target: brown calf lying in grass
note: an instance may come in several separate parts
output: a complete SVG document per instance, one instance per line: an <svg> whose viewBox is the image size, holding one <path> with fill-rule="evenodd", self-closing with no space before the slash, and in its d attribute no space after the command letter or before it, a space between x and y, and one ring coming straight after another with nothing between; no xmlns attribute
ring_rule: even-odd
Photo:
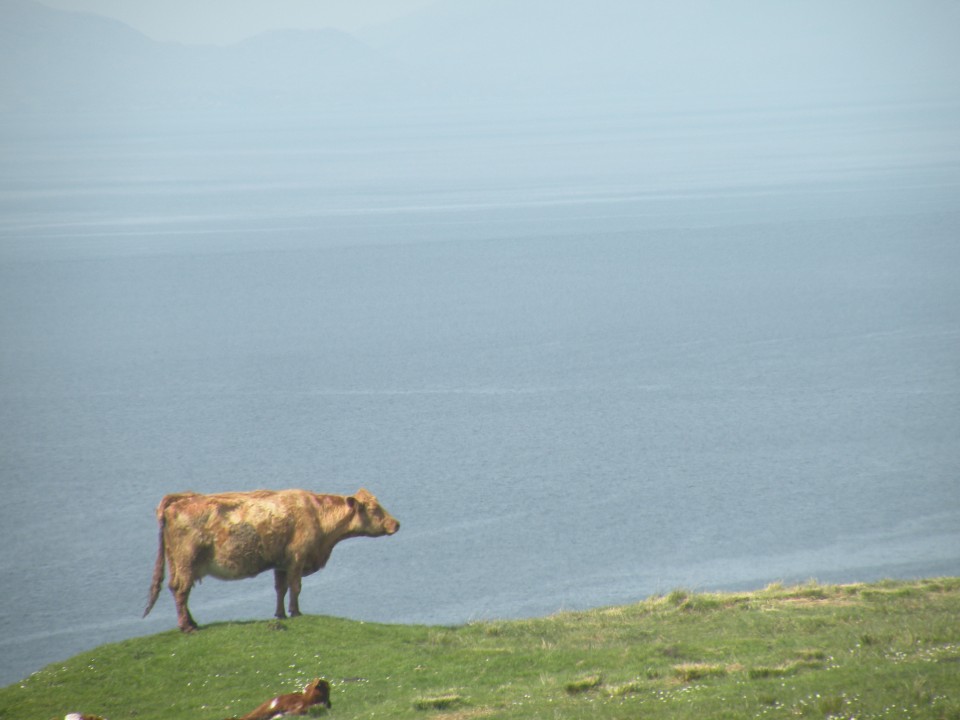
<svg viewBox="0 0 960 720"><path fill-rule="evenodd" d="M311 706L323 704L327 709L331 708L329 683L321 679L315 679L305 687L302 693L293 693L280 695L262 704L248 714L238 720L271 720L285 716L302 715L307 713Z"/></svg>

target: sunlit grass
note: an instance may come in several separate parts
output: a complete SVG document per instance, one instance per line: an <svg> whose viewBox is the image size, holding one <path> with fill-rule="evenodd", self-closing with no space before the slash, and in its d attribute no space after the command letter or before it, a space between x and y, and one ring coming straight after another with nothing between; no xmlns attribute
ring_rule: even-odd
<svg viewBox="0 0 960 720"><path fill-rule="evenodd" d="M791 588L776 584L752 593L695 593L681 589L632 605L525 620L474 623L458 627L390 626L311 616L290 620L214 624L189 637L174 631L104 646L54 665L0 691L0 719L59 720L68 712L95 713L111 719L217 720L243 714L277 693L297 691L316 676L331 681L332 718L460 718L826 718L831 717L960 719L960 697L955 693L960 670L960 578L834 586L811 582Z"/></svg>

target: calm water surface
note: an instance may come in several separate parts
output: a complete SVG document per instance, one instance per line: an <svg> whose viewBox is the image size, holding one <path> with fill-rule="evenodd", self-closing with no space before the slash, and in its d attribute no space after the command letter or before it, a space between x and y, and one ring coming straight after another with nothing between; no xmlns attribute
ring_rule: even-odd
<svg viewBox="0 0 960 720"><path fill-rule="evenodd" d="M0 682L7 683L99 643L173 628L176 618L168 592L147 619L140 619L156 551L155 505L166 492L298 487L345 493L369 487L404 525L396 537L343 543L326 570L304 581L303 610L390 623L458 623L633 601L680 586L699 590L759 587L774 581L852 581L960 573L960 148L953 109L887 109L633 119L622 123L505 126L301 127L278 137L252 125L236 133L129 130L66 136L6 128L0 193L0 611ZM199 623L271 616L272 576L232 584L209 580L192 593Z"/></svg>

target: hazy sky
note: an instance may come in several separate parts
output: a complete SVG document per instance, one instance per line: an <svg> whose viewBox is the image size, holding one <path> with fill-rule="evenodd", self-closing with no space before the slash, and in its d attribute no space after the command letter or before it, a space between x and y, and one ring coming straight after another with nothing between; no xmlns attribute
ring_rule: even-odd
<svg viewBox="0 0 960 720"><path fill-rule="evenodd" d="M269 29L286 28L314 28L333 27L348 31L403 15L435 0L125 0L42 0L43 4L61 9L85 11L118 19L157 40L191 43L230 43Z"/></svg>

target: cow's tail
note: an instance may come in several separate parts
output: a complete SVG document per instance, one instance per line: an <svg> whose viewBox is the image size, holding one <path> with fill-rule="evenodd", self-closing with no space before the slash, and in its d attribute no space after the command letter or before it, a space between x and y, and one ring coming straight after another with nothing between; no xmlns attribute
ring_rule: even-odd
<svg viewBox="0 0 960 720"><path fill-rule="evenodd" d="M143 614L143 618L147 616L155 605L161 590L165 574L165 543L164 536L166 507L172 499L168 496L163 499L157 509L157 515L159 530L158 554L156 560L147 604Z"/></svg>

